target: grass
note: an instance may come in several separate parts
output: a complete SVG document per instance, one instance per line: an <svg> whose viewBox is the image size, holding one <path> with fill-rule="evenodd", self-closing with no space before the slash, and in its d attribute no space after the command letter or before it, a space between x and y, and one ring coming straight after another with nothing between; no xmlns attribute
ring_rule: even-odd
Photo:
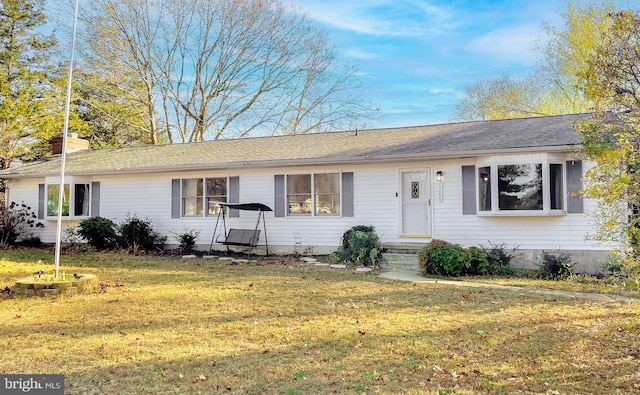
<svg viewBox="0 0 640 395"><path fill-rule="evenodd" d="M0 373L64 373L66 394L245 394L304 394L327 393L352 394L410 394L613 393L626 394L640 391L640 304L605 303L490 288L469 288L439 284L398 282L348 270L323 268L283 258L240 265L208 260L189 260L109 254L63 255L61 272L97 274L101 283L99 292L53 298L0 298ZM44 266L50 272L52 257L47 251L0 250L0 289Z"/></svg>
<svg viewBox="0 0 640 395"><path fill-rule="evenodd" d="M631 287L625 284L624 280L614 277L597 278L593 276L581 274L572 275L568 279L560 281L537 278L536 271L519 270L514 276L488 276L462 277L456 278L456 280L467 281L482 283L538 289L550 289L564 291L607 294L640 299L640 289Z"/></svg>

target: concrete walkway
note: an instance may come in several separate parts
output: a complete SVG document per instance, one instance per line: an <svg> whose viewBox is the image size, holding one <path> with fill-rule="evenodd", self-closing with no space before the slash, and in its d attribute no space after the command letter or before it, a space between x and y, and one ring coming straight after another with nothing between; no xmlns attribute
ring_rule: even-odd
<svg viewBox="0 0 640 395"><path fill-rule="evenodd" d="M419 272L413 271L391 270L387 270L380 273L379 277L392 280L416 282L440 284L463 287L486 288L492 288L552 296L563 297L573 299L580 299L597 301L611 303L640 303L640 299L616 295L603 294L583 292L579 292L545 289L537 289L524 287L493 284L465 281L460 281L437 279L423 277Z"/></svg>

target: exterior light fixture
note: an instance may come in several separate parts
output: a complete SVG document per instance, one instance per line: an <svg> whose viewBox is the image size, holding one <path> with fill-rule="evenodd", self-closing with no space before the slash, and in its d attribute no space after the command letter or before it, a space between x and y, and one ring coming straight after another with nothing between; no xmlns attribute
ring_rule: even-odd
<svg viewBox="0 0 640 395"><path fill-rule="evenodd" d="M438 201L442 202L443 200L443 186L444 176L442 171L437 171L436 174L436 180L438 187Z"/></svg>

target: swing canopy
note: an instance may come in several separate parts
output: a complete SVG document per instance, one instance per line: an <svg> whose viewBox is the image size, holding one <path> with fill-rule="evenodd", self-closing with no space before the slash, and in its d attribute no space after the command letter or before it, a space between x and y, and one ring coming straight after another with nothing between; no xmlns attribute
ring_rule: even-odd
<svg viewBox="0 0 640 395"><path fill-rule="evenodd" d="M270 207L264 204L260 203L216 203L222 206L227 207L231 209L245 210L250 211L274 211Z"/></svg>

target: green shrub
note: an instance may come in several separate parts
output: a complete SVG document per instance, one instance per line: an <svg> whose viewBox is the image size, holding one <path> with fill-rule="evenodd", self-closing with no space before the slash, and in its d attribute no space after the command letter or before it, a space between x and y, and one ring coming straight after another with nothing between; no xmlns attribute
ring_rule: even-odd
<svg viewBox="0 0 640 395"><path fill-rule="evenodd" d="M626 254L622 251L610 251L607 256L606 260L603 267L606 271L607 279L608 282L619 286L634 290L640 289L640 262L637 254Z"/></svg>
<svg viewBox="0 0 640 395"><path fill-rule="evenodd" d="M608 252L606 260L604 267L607 272L610 276L615 276L620 275L624 271L625 265L624 257L620 253Z"/></svg>
<svg viewBox="0 0 640 395"><path fill-rule="evenodd" d="M30 236L23 237L19 244L20 245L27 247L33 248L37 248L42 246L42 242L40 237L38 236L28 235Z"/></svg>
<svg viewBox="0 0 640 395"><path fill-rule="evenodd" d="M39 228L45 226L37 220L37 215L24 203L19 203L11 202L8 207L4 206L0 207L0 245L15 245L18 241L32 237L30 234L24 234L28 228Z"/></svg>
<svg viewBox="0 0 640 395"><path fill-rule="evenodd" d="M563 280L568 278L575 274L574 264L569 255L562 253L555 253L543 252L540 264L539 262L538 277L541 278L555 280Z"/></svg>
<svg viewBox="0 0 640 395"><path fill-rule="evenodd" d="M93 245L89 244L85 238L80 235L80 228L79 224L75 226L68 226L63 229L61 240L63 247L66 252L72 253L76 252L83 253L92 253L98 250Z"/></svg>
<svg viewBox="0 0 640 395"><path fill-rule="evenodd" d="M382 248L380 240L376 233L373 226L358 225L351 228L344 232L341 241L341 245L336 252L332 254L332 259L343 262L349 265L378 267L383 261L382 254Z"/></svg>
<svg viewBox="0 0 640 395"><path fill-rule="evenodd" d="M429 244L421 249L418 253L419 265L426 274L450 276L460 276L468 270L469 266L469 256L466 250L461 246L457 244L453 244L442 240L432 240Z"/></svg>
<svg viewBox="0 0 640 395"><path fill-rule="evenodd" d="M490 243L489 247L480 246L480 247L484 252L488 262L487 274L504 275L512 275L515 273L515 269L512 265L512 261L516 256L516 252L517 248L514 248L509 251L506 250L504 244L498 245L494 245Z"/></svg>
<svg viewBox="0 0 640 395"><path fill-rule="evenodd" d="M499 246L491 245L490 248L473 246L466 249L460 245L441 240L433 240L418 252L419 263L422 270L427 274L449 276L472 275L489 275L493 274L506 275L511 275L515 273L515 269L511 265L511 261L515 255L515 249L509 252L505 250L504 246Z"/></svg>
<svg viewBox="0 0 640 395"><path fill-rule="evenodd" d="M140 219L135 215L129 214L123 223L119 225L119 232L120 236L119 241L120 246L134 252L138 252L139 250L150 251L155 249L166 241L166 237L161 237L152 229L152 223L150 219Z"/></svg>
<svg viewBox="0 0 640 395"><path fill-rule="evenodd" d="M175 238L179 243L179 248L184 254L189 254L195 251L196 243L199 236L199 231L193 230L186 230L179 234L174 234Z"/></svg>
<svg viewBox="0 0 640 395"><path fill-rule="evenodd" d="M85 239L88 245L93 247L97 250L101 250L117 248L118 242L117 226L111 219L98 216L96 217L88 218L81 221L75 231L78 235Z"/></svg>
<svg viewBox="0 0 640 395"><path fill-rule="evenodd" d="M467 249L468 259L468 272L464 274L475 275L485 275L489 274L489 262L485 253L480 247L472 246Z"/></svg>

